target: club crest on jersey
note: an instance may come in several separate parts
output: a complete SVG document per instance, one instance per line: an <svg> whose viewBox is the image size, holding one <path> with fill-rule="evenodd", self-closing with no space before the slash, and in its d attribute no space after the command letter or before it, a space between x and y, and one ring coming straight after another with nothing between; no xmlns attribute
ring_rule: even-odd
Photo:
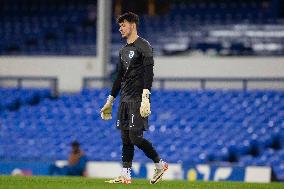
<svg viewBox="0 0 284 189"><path fill-rule="evenodd" d="M132 59L134 55L134 51L130 51L129 54L129 58Z"/></svg>

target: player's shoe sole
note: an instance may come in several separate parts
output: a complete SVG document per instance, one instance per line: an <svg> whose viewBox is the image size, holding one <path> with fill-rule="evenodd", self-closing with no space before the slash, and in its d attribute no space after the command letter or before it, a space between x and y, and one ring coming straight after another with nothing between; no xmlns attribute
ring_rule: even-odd
<svg viewBox="0 0 284 189"><path fill-rule="evenodd" d="M122 177L123 176L121 176L117 177L117 178L106 181L105 180L106 183L115 184L131 184L131 179L127 179Z"/></svg>
<svg viewBox="0 0 284 189"><path fill-rule="evenodd" d="M154 173L158 175L154 175L154 178L150 180L150 184L156 184L160 181L161 181L164 174L168 169L168 164L166 163L164 163L162 171L161 169L160 172L156 173Z"/></svg>

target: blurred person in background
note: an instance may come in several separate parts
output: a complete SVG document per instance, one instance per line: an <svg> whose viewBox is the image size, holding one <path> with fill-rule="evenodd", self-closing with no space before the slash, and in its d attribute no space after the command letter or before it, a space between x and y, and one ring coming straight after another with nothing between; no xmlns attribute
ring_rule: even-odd
<svg viewBox="0 0 284 189"><path fill-rule="evenodd" d="M148 41L138 36L137 31L139 20L139 16L131 12L129 12L120 16L117 20L122 38L126 39L127 43L120 51L119 54L120 61L118 65L118 74L116 80L114 81L111 93L108 97L107 101L101 110L101 116L103 120L107 120L112 119L112 107L114 100L120 91L120 102L118 110L118 115L116 127L120 130L122 142L122 171L120 176L105 182L116 183L131 184L131 169L134 156L134 146L136 146L143 151L146 156L154 162L155 166L155 172L149 184L157 184L162 178L164 173L168 168L168 164L162 160L151 142L143 137L143 132L148 129L148 117L151 113L150 106L150 93L154 76L153 71L154 64L153 53L153 49Z"/></svg>
<svg viewBox="0 0 284 189"><path fill-rule="evenodd" d="M60 167L53 164L49 167L49 175L59 175L78 176L82 176L84 175L85 167L86 169L87 158L84 152L80 149L80 145L79 142L75 141L74 141L71 143L72 151L68 159L68 163L66 166Z"/></svg>

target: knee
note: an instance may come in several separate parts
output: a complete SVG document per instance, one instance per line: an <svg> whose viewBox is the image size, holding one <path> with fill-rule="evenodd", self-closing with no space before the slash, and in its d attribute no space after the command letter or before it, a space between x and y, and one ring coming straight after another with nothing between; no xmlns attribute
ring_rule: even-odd
<svg viewBox="0 0 284 189"><path fill-rule="evenodd" d="M121 138L122 140L123 145L126 146L132 145L131 141L128 136L123 135Z"/></svg>
<svg viewBox="0 0 284 189"><path fill-rule="evenodd" d="M138 146L142 143L143 139L143 134L139 133L130 133L130 137L129 135L132 144Z"/></svg>
<svg viewBox="0 0 284 189"><path fill-rule="evenodd" d="M122 150L129 150L127 151L131 150L130 151L134 150L134 145L131 143L125 143L127 144L123 143L122 148Z"/></svg>

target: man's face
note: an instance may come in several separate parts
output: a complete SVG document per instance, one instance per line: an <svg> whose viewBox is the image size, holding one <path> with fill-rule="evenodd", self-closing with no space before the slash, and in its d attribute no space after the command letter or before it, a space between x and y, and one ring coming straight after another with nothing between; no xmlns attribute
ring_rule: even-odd
<svg viewBox="0 0 284 189"><path fill-rule="evenodd" d="M134 23L129 23L128 21L124 20L123 22L119 23L119 31L121 34L122 38L128 38L131 34L134 29L135 28Z"/></svg>

